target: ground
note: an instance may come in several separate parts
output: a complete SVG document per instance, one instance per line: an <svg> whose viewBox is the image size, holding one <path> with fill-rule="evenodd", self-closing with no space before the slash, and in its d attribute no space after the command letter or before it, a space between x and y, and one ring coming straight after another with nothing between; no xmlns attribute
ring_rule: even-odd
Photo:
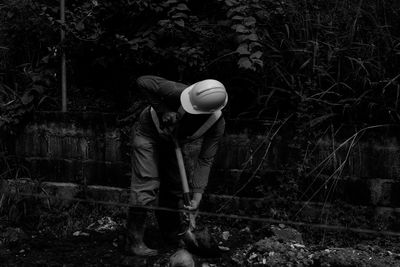
<svg viewBox="0 0 400 267"><path fill-rule="evenodd" d="M245 221L208 218L200 218L199 222L203 227L207 227L214 238L214 242L222 251L219 257L205 258L194 256L198 266L400 266L400 238L393 237L364 235L340 232L330 232L313 229L295 229L285 225L264 225L260 223L250 223ZM146 239L149 245L160 250L160 255L150 258L144 258L128 256L119 247L119 232L123 223L119 216L90 216L90 221L86 218L79 223L71 224L76 218L65 220L56 220L51 216L59 216L54 213L41 221L40 226L32 230L26 224L22 224L18 227L8 220L3 220L0 226L0 258L1 266L167 266L171 255L179 248L164 243L158 232L156 224L150 221L146 235Z"/></svg>

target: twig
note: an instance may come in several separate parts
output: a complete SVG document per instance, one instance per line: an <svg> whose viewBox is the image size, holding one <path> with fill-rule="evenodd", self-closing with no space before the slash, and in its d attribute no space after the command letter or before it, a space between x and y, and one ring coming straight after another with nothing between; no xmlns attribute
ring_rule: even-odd
<svg viewBox="0 0 400 267"><path fill-rule="evenodd" d="M272 143L272 141L283 126L292 116L293 115L291 115L286 118L274 133L269 139L269 143L267 148L259 164L256 169L251 176L244 185L239 188L232 196L231 199L230 199L223 204L217 211L218 212L219 212L228 205L228 204L232 199L232 198L236 196L253 180L256 176L261 167L265 160L267 156Z"/></svg>
<svg viewBox="0 0 400 267"><path fill-rule="evenodd" d="M305 176L309 176L334 156L339 149L351 141L349 148L346 155L345 159L340 165L313 194L306 203L306 204L313 199L323 187L324 187L339 171L341 175L342 170L347 162L352 148L354 145L356 139L359 135L364 133L365 131L370 129L386 127L390 126L389 124L386 124L382 125L378 125L367 127L364 128L358 131L349 138L346 140L341 144L327 157L311 171ZM302 211L305 206L305 205L294 215L296 216ZM316 179L314 179L313 183L314 183ZM317 175L319 176L321 172ZM302 194L304 195L306 192Z"/></svg>
<svg viewBox="0 0 400 267"><path fill-rule="evenodd" d="M266 142L270 140L269 135L270 137L271 132L275 125L277 121L277 119L278 113L277 113L273 123L271 127L267 130L265 131L269 133L266 133L266 137L258 146L253 152L252 155L250 155L248 160L244 163L243 164L242 170L246 169L247 165L253 160L253 156Z"/></svg>
<svg viewBox="0 0 400 267"><path fill-rule="evenodd" d="M213 60L211 62L204 66L204 68L206 68L213 64L219 60L223 58L237 53L237 51L233 51L233 52L228 53L220 56Z"/></svg>

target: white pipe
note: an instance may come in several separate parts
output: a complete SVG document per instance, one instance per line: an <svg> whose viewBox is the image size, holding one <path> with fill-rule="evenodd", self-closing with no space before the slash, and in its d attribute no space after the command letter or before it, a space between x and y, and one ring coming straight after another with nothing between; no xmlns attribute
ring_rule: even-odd
<svg viewBox="0 0 400 267"><path fill-rule="evenodd" d="M61 83L62 103L62 112L66 112L67 110L67 92L66 71L66 57L64 49L60 49L62 50L61 61ZM62 27L63 27L65 22L65 0L60 0L60 20ZM63 46L65 37L65 33L64 29L62 28L61 29L61 43Z"/></svg>

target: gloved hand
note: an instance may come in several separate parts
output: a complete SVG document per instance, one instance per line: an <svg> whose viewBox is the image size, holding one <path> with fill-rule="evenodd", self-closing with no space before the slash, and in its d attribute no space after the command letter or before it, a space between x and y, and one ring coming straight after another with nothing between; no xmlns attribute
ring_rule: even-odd
<svg viewBox="0 0 400 267"><path fill-rule="evenodd" d="M185 205L184 206L185 209L190 210L197 210L199 206L200 202L193 199L190 201L190 205L189 206Z"/></svg>
<svg viewBox="0 0 400 267"><path fill-rule="evenodd" d="M162 126L163 128L167 128L172 126L176 124L177 123L179 118L179 114L175 112L166 112L162 114L162 119L161 117L162 122Z"/></svg>
<svg viewBox="0 0 400 267"><path fill-rule="evenodd" d="M197 210L198 209L202 198L202 194L200 193L194 193L193 196L192 200L190 201L190 205L184 205L184 208L191 211L193 210Z"/></svg>

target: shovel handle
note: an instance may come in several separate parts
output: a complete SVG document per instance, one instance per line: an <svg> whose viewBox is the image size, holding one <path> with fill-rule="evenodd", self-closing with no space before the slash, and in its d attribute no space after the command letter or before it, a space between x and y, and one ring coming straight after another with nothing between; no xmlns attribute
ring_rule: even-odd
<svg viewBox="0 0 400 267"><path fill-rule="evenodd" d="M183 193L183 197L184 203L186 206L190 206L190 201L191 201L190 197L190 193Z"/></svg>
<svg viewBox="0 0 400 267"><path fill-rule="evenodd" d="M184 204L186 205L190 205L190 194L188 182L182 154L181 146L180 148L178 141L174 138L173 139L175 146L175 152L178 164L180 176L183 192Z"/></svg>

